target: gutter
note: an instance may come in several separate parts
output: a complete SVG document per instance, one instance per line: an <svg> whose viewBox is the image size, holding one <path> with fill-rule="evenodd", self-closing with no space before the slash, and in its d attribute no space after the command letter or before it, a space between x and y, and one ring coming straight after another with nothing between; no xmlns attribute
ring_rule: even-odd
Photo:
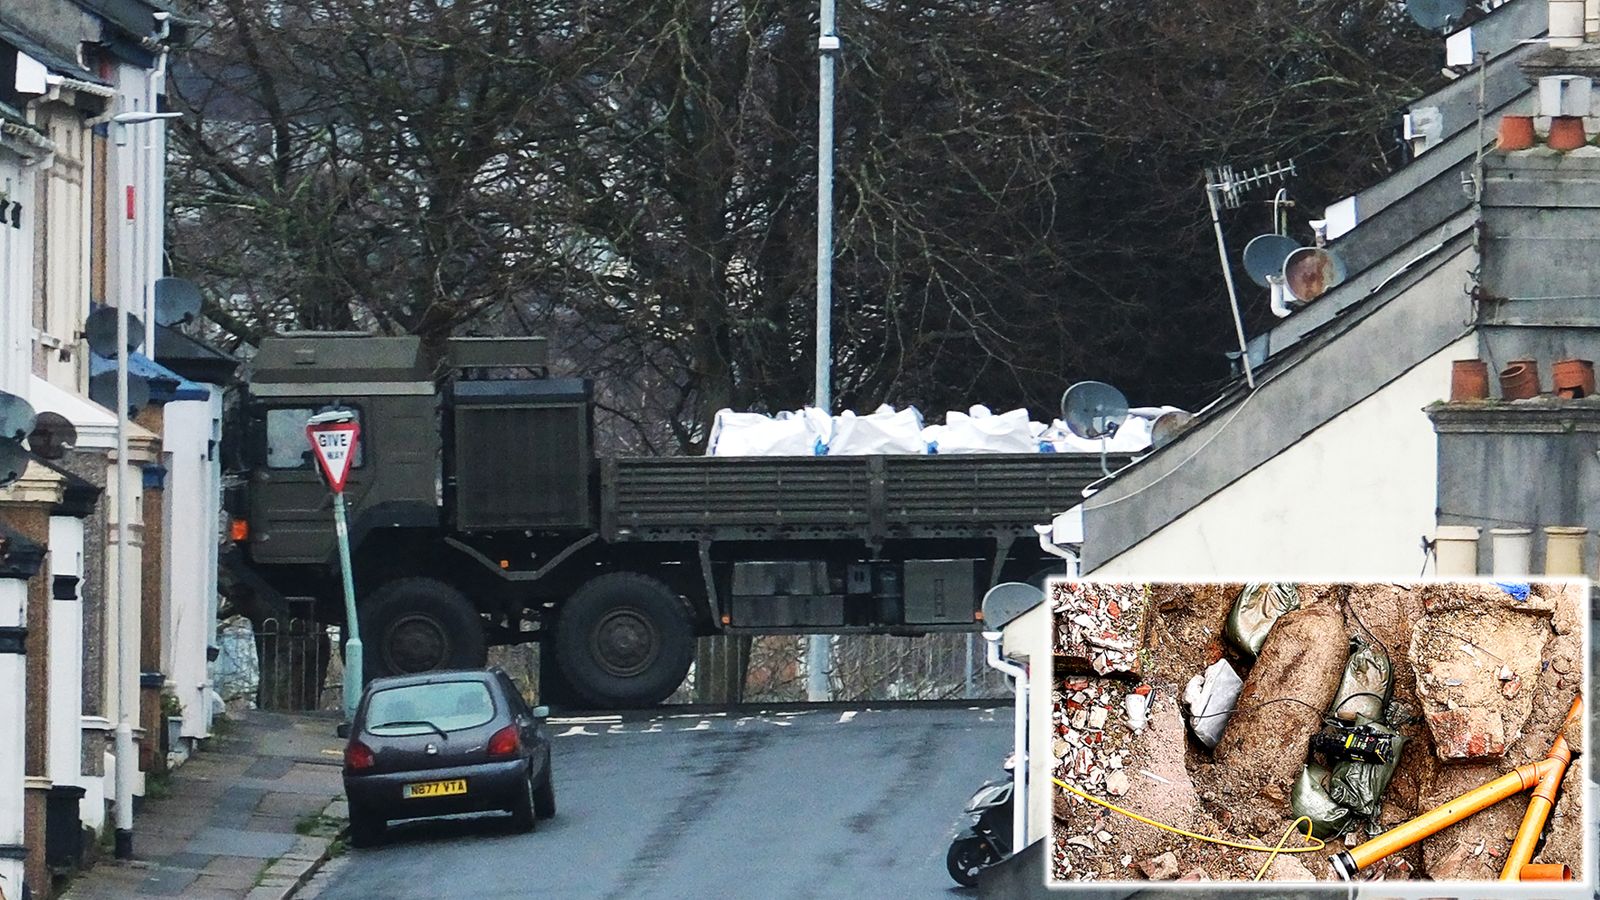
<svg viewBox="0 0 1600 900"><path fill-rule="evenodd" d="M0 120L0 146L9 145L12 141L3 139L12 139L37 151L39 155L52 155L55 150L54 142L32 127L6 120ZM24 156L37 155L25 153Z"/></svg>

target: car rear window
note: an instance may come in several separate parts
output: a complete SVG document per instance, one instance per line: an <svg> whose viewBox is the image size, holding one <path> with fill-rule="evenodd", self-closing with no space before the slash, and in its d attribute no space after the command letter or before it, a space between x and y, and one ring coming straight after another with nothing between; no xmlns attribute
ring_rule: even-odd
<svg viewBox="0 0 1600 900"><path fill-rule="evenodd" d="M369 702L366 717L366 730L377 735L401 735L431 732L436 728L447 732L477 727L489 722L494 716L494 701L486 685L478 681L450 681L385 689L374 693Z"/></svg>

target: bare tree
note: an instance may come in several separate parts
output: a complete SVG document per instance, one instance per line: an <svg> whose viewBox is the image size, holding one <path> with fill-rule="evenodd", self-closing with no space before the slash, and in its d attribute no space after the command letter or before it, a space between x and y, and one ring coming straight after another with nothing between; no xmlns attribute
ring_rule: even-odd
<svg viewBox="0 0 1600 900"><path fill-rule="evenodd" d="M648 452L696 451L716 408L793 408L809 399L814 296L815 22L810 5L768 0L602 0L527 4L490 0L305 0L292 4L204 0L208 28L177 79L192 116L178 131L172 246L179 265L210 289L213 315L246 341L280 325L419 333L431 347L452 333L548 333L573 371L599 377L616 446ZM1312 210L1374 179L1400 160L1387 130L1391 113L1437 69L1438 40L1407 24L1389 0L1154 0L1111 4L878 0L841 6L835 394L841 407L913 402L932 412L980 401L1050 413L1064 385L1083 376L1117 380L1136 401L1194 402L1223 378L1231 333L1208 231L1200 175L1207 164L1296 157L1304 174L1294 197ZM1241 232L1265 229L1268 216L1247 211L1229 224Z"/></svg>

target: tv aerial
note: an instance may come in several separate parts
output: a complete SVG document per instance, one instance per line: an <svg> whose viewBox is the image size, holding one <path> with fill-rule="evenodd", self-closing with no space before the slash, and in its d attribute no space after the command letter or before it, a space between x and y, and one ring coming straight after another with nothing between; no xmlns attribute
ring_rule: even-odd
<svg viewBox="0 0 1600 900"><path fill-rule="evenodd" d="M5 487L20 479L29 464L29 455L20 443L33 429L36 418L33 408L25 399L0 390L0 487Z"/></svg>
<svg viewBox="0 0 1600 900"><path fill-rule="evenodd" d="M36 415L31 405L24 398L0 390L0 441L9 442L22 442L33 429L36 419Z"/></svg>
<svg viewBox="0 0 1600 900"><path fill-rule="evenodd" d="M1320 246L1298 248L1290 253L1283 263L1282 276L1287 293L1295 300L1302 304L1309 303L1344 281L1346 274L1344 263L1338 255Z"/></svg>
<svg viewBox="0 0 1600 900"><path fill-rule="evenodd" d="M1405 0L1405 9L1408 14L1420 27L1433 31L1448 31L1461 23L1467 6L1467 0Z"/></svg>
<svg viewBox="0 0 1600 900"><path fill-rule="evenodd" d="M36 456L48 460L58 460L63 458L68 450L76 447L77 437L76 427L65 417L55 412L46 411L38 414L35 424L28 437L29 448Z"/></svg>
<svg viewBox="0 0 1600 900"><path fill-rule="evenodd" d="M29 464L29 456L27 452L20 444L7 441L0 441L0 488L6 487L14 483L22 477Z"/></svg>
<svg viewBox="0 0 1600 900"><path fill-rule="evenodd" d="M1085 440L1099 440L1101 445L1101 469L1106 478L1112 476L1106 461L1106 441L1113 436L1129 416L1129 404L1121 391L1106 383L1095 381L1083 381L1071 385L1064 394L1062 400L1062 418L1071 434Z"/></svg>
<svg viewBox="0 0 1600 900"><path fill-rule="evenodd" d="M119 354L117 343L118 314L122 311L115 307L101 306L91 312L85 322L84 336L92 352L104 358L115 359ZM126 349L130 353L136 351L142 346L145 330L142 321L133 313L122 313L127 317Z"/></svg>
<svg viewBox="0 0 1600 900"><path fill-rule="evenodd" d="M1247 243L1243 253L1243 262L1248 275L1258 286L1269 287L1272 276L1281 276L1285 262L1291 254L1301 248L1297 241L1283 234L1270 233L1257 236Z"/></svg>
<svg viewBox="0 0 1600 900"><path fill-rule="evenodd" d="M1041 589L1025 583L1009 582L999 584L988 590L982 599L981 606L984 616L984 630L998 632L1011 622L1043 602L1044 594Z"/></svg>
<svg viewBox="0 0 1600 900"><path fill-rule="evenodd" d="M1163 413L1154 420L1151 427L1151 445L1153 450L1158 449L1170 443L1192 424L1195 419L1194 414L1181 410L1171 410Z"/></svg>
<svg viewBox="0 0 1600 900"><path fill-rule="evenodd" d="M89 387L90 399L110 410L116 411L117 399L117 371L107 370L91 377ZM149 403L150 399L149 382L144 376L129 372L128 379L128 415L132 416Z"/></svg>
<svg viewBox="0 0 1600 900"><path fill-rule="evenodd" d="M161 277L154 282L154 316L157 323L164 326L171 326L190 323L199 315L201 308L201 295L196 285L187 279L172 277Z"/></svg>
<svg viewBox="0 0 1600 900"><path fill-rule="evenodd" d="M1296 173L1294 161L1268 165L1240 173L1229 166L1207 168L1205 172L1205 186L1220 260L1228 295L1246 381L1252 391L1255 387L1255 382L1225 239L1220 219L1221 208L1236 209L1242 204L1244 193L1253 188L1286 179Z"/></svg>

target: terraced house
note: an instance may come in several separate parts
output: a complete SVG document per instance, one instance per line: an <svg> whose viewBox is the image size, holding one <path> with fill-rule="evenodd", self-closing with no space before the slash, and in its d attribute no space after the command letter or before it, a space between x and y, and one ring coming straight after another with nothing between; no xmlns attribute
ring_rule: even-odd
<svg viewBox="0 0 1600 900"><path fill-rule="evenodd" d="M25 726L0 730L0 896L50 896L54 877L82 864L99 836L114 829L118 854L131 853L133 798L144 791L144 777L182 759L194 742L210 734L211 700L207 661L215 617L221 385L231 374L231 361L159 321L155 304L163 268L164 93L168 59L188 27L168 0L8 0L0 9L0 393L23 400L35 415L17 471L0 472L9 485L0 489L0 721ZM116 362L91 353L83 329L97 306L119 307L138 316L142 352L129 353L131 415L124 426L129 477L117 476Z"/></svg>

